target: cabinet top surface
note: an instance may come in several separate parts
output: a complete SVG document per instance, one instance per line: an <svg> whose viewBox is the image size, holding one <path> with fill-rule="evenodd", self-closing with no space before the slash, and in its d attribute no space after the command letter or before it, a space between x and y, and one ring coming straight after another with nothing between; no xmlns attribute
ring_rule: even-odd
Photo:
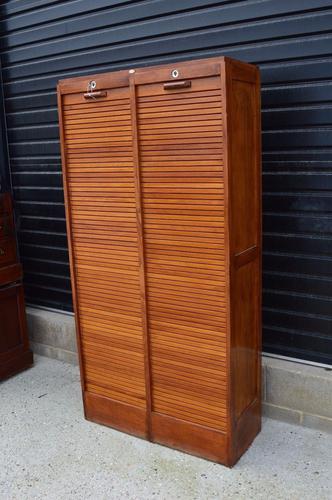
<svg viewBox="0 0 332 500"><path fill-rule="evenodd" d="M246 67L247 71L257 74L259 70L257 66L243 62L223 56L218 57L208 58L185 61L177 61L163 65L139 67L132 67L125 70L112 71L60 80L57 87L60 94L72 93L86 91L89 83L93 80L97 81L98 90L110 87L124 87L129 85L131 76L135 78L136 83L144 83L144 75L159 75L162 79L169 80L200 76L200 71L202 66L207 67L208 65L211 74L219 74L223 65L236 65ZM175 70L179 73L175 78L172 73Z"/></svg>

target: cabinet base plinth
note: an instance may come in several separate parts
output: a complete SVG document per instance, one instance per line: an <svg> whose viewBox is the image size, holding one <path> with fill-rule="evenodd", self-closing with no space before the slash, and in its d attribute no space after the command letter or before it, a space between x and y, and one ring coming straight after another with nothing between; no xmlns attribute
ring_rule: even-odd
<svg viewBox="0 0 332 500"><path fill-rule="evenodd" d="M225 432L189 422L152 411L151 418L151 437L149 433L148 416L145 410L126 403L122 403L100 395L84 392L84 399L85 415L87 420L110 427L123 432L175 449L231 467L235 464L250 445L260 430L260 403L256 400L243 412L234 429L233 442Z"/></svg>
<svg viewBox="0 0 332 500"><path fill-rule="evenodd" d="M152 413L152 441L182 451L226 465L228 465L227 446L227 439L225 433L179 419L165 415L156 413Z"/></svg>
<svg viewBox="0 0 332 500"><path fill-rule="evenodd" d="M147 421L147 414L146 410L124 403L119 402L106 397L88 392L84 392L84 397L85 417L88 420L111 427L124 432L143 438L147 438L148 434Z"/></svg>
<svg viewBox="0 0 332 500"><path fill-rule="evenodd" d="M250 446L261 429L261 400L255 399L244 411L237 421L234 432L233 444L230 455L230 466L234 465L241 457Z"/></svg>

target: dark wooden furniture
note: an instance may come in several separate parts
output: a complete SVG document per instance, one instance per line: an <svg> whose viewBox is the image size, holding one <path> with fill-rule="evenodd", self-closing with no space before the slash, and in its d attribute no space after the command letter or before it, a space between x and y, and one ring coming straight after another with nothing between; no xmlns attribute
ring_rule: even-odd
<svg viewBox="0 0 332 500"><path fill-rule="evenodd" d="M0 193L0 381L30 366L33 362L33 358L32 353L29 349L26 320L23 288L22 281L22 269L18 261L13 213L11 197L9 193Z"/></svg>
<svg viewBox="0 0 332 500"><path fill-rule="evenodd" d="M229 465L233 465L260 431L261 397L260 349L261 343L261 270L260 89L257 67L224 58L217 58L92 76L60 81L58 89L63 168L70 253L85 414L88 419L170 446Z"/></svg>

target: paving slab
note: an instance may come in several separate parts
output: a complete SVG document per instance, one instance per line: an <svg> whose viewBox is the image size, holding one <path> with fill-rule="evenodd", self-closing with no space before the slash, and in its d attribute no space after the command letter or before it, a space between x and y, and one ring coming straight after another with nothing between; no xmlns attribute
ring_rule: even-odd
<svg viewBox="0 0 332 500"><path fill-rule="evenodd" d="M78 370L75 366L37 355L35 367L0 384L0 500L25 500L48 499L55 500L116 499L207 500L211 499L244 500L303 500L307 499L332 500L332 436L323 432L268 419L264 419L262 432L236 466L232 469L142 440L84 420Z"/></svg>

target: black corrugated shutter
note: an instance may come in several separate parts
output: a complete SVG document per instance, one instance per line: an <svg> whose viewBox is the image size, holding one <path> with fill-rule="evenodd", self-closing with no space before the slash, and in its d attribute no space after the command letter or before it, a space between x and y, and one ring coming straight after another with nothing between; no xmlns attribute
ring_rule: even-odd
<svg viewBox="0 0 332 500"><path fill-rule="evenodd" d="M1 63L0 65L0 192L10 190L10 175L9 166L8 149L6 127L6 122L4 108L3 88L1 74Z"/></svg>
<svg viewBox="0 0 332 500"><path fill-rule="evenodd" d="M332 1L316 0L183 1L151 0L132 1L116 0L78 0L72 1L13 0L2 3L2 61L11 163L15 196L21 215L20 244L25 271L26 294L29 302L61 309L71 309L71 298L60 165L55 86L60 78L144 65L219 55L225 55L258 64L262 73L264 201L264 344L266 351L328 363L332 361L332 267L331 263L332 249L332 191L332 60Z"/></svg>

